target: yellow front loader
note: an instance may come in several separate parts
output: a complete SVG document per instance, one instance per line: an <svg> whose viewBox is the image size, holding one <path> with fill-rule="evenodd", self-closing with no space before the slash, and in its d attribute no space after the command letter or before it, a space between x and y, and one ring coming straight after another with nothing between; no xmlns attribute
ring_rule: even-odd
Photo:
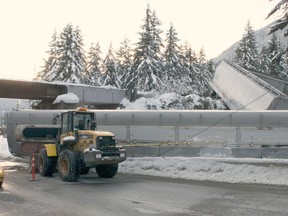
<svg viewBox="0 0 288 216"><path fill-rule="evenodd" d="M53 119L53 121L56 125L57 119L60 119L61 126L59 130L59 134L56 143L48 144L44 145L44 148L40 150L38 161L39 171L42 176L52 176L57 167L60 178L64 181L77 181L81 174L87 174L91 168L95 168L99 177L110 178L117 174L118 168L118 164L126 159L126 150L116 145L115 135L113 133L105 131L100 131L96 130L95 113L83 108L73 111L68 111L60 114Z"/></svg>

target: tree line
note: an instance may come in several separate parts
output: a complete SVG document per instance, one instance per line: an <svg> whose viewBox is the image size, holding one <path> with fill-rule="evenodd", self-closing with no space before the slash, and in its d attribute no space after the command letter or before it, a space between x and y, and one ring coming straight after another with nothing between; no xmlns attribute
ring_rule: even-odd
<svg viewBox="0 0 288 216"><path fill-rule="evenodd" d="M278 0L278 2L267 15L266 19L279 12L282 13L281 17L278 13L278 17L268 33L272 35L267 45L260 47L258 45L255 38L255 33L249 21L248 22L245 28L245 31L238 47L235 52L234 61L241 66L247 69L253 70L267 75L286 80L288 80L288 47L284 47L282 43L278 38L275 33L280 30L284 30L284 36L287 37L288 35L288 0Z"/></svg>
<svg viewBox="0 0 288 216"><path fill-rule="evenodd" d="M99 43L92 44L87 52L85 53L81 30L70 23L65 26L62 32L58 35L56 31L53 33L51 42L49 43L48 58L44 60L44 64L43 68L34 79L39 80L44 80L50 82L59 81L63 82L78 83L96 86L112 86L121 89L144 91L156 91L161 93L170 92L176 92L182 94L194 93L199 95L203 95L209 93L209 87L208 82L211 76L213 69L213 65L212 61L207 61L203 47L198 53L194 52L188 42L179 45L180 40L177 32L172 23L162 40L161 22L158 18L155 11L152 11L148 3L145 13L145 17L140 28L138 43L132 44L128 38L123 41L119 49L115 52L111 44L106 56L102 59L102 52Z"/></svg>
<svg viewBox="0 0 288 216"><path fill-rule="evenodd" d="M181 44L175 27L171 24L169 29L164 34L161 28L161 22L158 18L155 11L152 11L148 3L145 13L143 23L140 28L138 41L133 45L129 39L125 39L121 44L119 49L115 51L111 45L106 56L103 59L100 43L92 44L87 52L85 53L81 30L69 23L64 28L62 32L58 35L56 31L53 33L51 42L49 43L48 58L44 60L43 70L39 72L35 78L37 80L44 80L50 82L56 81L85 84L96 86L112 86L121 89L144 91L156 91L160 93L171 92L175 92L183 95L194 93L205 97L211 93L208 83L214 70L214 66L212 60L207 60L203 48L197 54L191 47L188 42ZM268 15L269 17L278 10L284 9L284 16L277 21L270 31L271 36L269 43L262 47L259 46L255 38L255 33L249 21L245 27L243 36L235 52L233 61L244 68L272 76L278 78L287 79L288 73L288 61L287 48L284 48L281 42L274 32L287 26L288 22L287 8L288 0L281 0Z"/></svg>
<svg viewBox="0 0 288 216"><path fill-rule="evenodd" d="M288 54L286 49L275 33L274 31L269 32L272 34L267 44L262 47L259 46L255 38L255 33L249 20L245 28L244 33L235 52L234 58L234 62L246 69L265 74L273 77L282 79L287 80L288 76Z"/></svg>

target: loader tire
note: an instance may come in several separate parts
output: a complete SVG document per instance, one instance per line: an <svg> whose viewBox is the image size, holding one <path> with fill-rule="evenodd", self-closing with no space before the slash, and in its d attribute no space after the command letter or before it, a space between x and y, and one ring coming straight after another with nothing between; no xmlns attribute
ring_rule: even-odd
<svg viewBox="0 0 288 216"><path fill-rule="evenodd" d="M47 152L45 148L39 151L38 163L38 167L40 175L43 176L52 176L55 171L56 167L57 158L55 157L49 157L47 156Z"/></svg>
<svg viewBox="0 0 288 216"><path fill-rule="evenodd" d="M104 178L110 178L114 177L117 173L118 169L118 164L111 164L107 165L100 165L96 166L96 168L95 169L99 177Z"/></svg>
<svg viewBox="0 0 288 216"><path fill-rule="evenodd" d="M82 163L80 173L81 175L85 175L89 173L90 169L91 168L84 166L86 165Z"/></svg>
<svg viewBox="0 0 288 216"><path fill-rule="evenodd" d="M60 154L58 160L58 169L59 175L62 181L70 182L74 182L79 180L78 179L80 178L80 171L81 167L79 155L75 152L70 150L63 150Z"/></svg>

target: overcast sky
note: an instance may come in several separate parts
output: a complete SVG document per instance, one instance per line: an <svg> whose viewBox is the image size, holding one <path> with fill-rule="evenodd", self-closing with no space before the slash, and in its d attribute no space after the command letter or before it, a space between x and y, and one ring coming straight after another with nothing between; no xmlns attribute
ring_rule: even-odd
<svg viewBox="0 0 288 216"><path fill-rule="evenodd" d="M194 51L198 52L202 46L208 58L215 57L243 36L245 26L250 19L253 29L257 30L273 21L264 19L278 1L260 0L80 0L8 0L1 0L0 5L0 26L1 30L0 39L0 78L29 79L33 78L44 62L43 58L47 57L45 52L49 49L48 45L55 29L59 34L68 22L77 27L78 25L82 33L86 51L91 43L99 42L102 51L105 55L111 42L116 51L126 36L133 43L137 42L139 37L138 33L145 17L145 12L148 2L162 23L161 28L165 34L172 22L182 42L188 41Z"/></svg>

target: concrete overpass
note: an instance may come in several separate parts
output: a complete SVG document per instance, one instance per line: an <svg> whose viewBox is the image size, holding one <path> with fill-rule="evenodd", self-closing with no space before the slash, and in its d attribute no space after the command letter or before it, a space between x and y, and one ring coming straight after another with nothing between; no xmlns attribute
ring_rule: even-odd
<svg viewBox="0 0 288 216"><path fill-rule="evenodd" d="M120 103L125 96L126 92L125 90L113 89L83 85L68 83L51 83L39 81L24 81L14 80L0 79L0 98L9 98L22 99L37 100L41 100L40 104L33 108L42 109L58 109L73 108L84 105L91 106L98 109L112 109L118 107ZM69 94L67 93L72 93L76 95L79 99L79 103L75 104L65 104L64 102L53 104L56 98L60 95Z"/></svg>

